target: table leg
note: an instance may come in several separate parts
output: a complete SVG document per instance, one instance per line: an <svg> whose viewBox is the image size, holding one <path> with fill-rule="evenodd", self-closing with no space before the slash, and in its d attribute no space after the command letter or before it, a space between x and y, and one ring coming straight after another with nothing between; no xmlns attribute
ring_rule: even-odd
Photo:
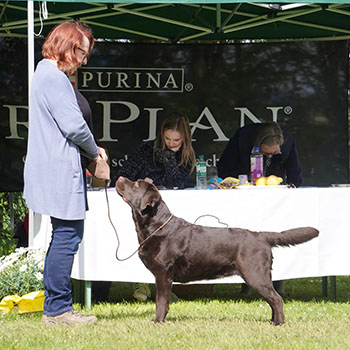
<svg viewBox="0 0 350 350"><path fill-rule="evenodd" d="M87 309L91 309L91 288L92 284L91 281L85 281L85 306Z"/></svg>
<svg viewBox="0 0 350 350"><path fill-rule="evenodd" d="M322 296L327 297L328 295L328 277L326 276L324 277L322 277Z"/></svg>
<svg viewBox="0 0 350 350"><path fill-rule="evenodd" d="M330 299L332 300L336 300L336 276L329 276L330 282ZM322 277L322 295L325 297L329 296L328 295L328 277Z"/></svg>
<svg viewBox="0 0 350 350"><path fill-rule="evenodd" d="M336 299L336 276L330 276L330 296L331 300L335 301Z"/></svg>

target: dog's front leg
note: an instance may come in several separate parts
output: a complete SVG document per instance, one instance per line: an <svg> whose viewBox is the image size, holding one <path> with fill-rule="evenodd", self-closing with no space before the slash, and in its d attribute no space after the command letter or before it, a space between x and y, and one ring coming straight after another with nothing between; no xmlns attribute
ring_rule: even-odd
<svg viewBox="0 0 350 350"><path fill-rule="evenodd" d="M154 322L163 322L168 312L171 293L172 283L172 279L169 278L166 273L163 273L156 276L156 316L154 320Z"/></svg>

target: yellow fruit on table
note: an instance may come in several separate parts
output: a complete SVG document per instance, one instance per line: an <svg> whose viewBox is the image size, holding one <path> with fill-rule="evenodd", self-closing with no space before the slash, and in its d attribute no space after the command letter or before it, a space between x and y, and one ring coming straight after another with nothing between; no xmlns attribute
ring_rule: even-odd
<svg viewBox="0 0 350 350"><path fill-rule="evenodd" d="M266 181L266 185L273 186L279 185L283 180L281 177L278 177L274 175L269 175L271 176L267 177Z"/></svg>
<svg viewBox="0 0 350 350"><path fill-rule="evenodd" d="M239 179L232 177L227 177L219 183L218 187L222 189L231 189L239 185Z"/></svg>
<svg viewBox="0 0 350 350"><path fill-rule="evenodd" d="M265 186L267 183L266 184L267 178L263 176L258 178L255 181L255 185L258 186Z"/></svg>

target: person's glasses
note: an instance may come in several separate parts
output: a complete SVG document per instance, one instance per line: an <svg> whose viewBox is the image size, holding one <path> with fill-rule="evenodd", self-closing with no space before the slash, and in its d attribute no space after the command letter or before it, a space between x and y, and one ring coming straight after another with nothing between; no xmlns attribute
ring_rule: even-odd
<svg viewBox="0 0 350 350"><path fill-rule="evenodd" d="M281 153L280 148L277 151L273 152L264 152L264 151L260 149L260 153L269 158L271 158L273 156Z"/></svg>
<svg viewBox="0 0 350 350"><path fill-rule="evenodd" d="M83 59L87 58L89 55L90 54L83 49L79 47L77 49L81 52L82 52L83 55L82 56Z"/></svg>

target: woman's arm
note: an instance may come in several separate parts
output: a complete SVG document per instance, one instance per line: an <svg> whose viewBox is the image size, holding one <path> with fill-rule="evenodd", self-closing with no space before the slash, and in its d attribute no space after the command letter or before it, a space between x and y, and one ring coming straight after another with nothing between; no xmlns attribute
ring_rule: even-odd
<svg viewBox="0 0 350 350"><path fill-rule="evenodd" d="M230 140L226 147L217 164L218 176L224 179L225 178L231 176L237 176L240 153L239 140L240 128Z"/></svg>
<svg viewBox="0 0 350 350"><path fill-rule="evenodd" d="M184 188L188 177L191 171L191 167L183 165L178 165L176 157L177 153L169 149L168 148L165 152L166 159L164 163L165 173L163 179L163 185L168 188L173 188L175 187ZM161 152L160 149L156 151Z"/></svg>
<svg viewBox="0 0 350 350"><path fill-rule="evenodd" d="M73 87L66 76L61 72L57 70L54 74L48 74L45 81L41 82L43 85L42 92L43 96L46 100L45 104L48 104L52 116L56 122L63 135L87 153L92 159L98 156L97 146L94 140L94 138L88 126L83 117L76 98ZM55 66L49 69L57 69Z"/></svg>
<svg viewBox="0 0 350 350"><path fill-rule="evenodd" d="M131 156L125 161L120 169L117 174L117 180L119 176L125 177L133 181L135 181L140 178L144 177L143 171L145 168L145 163L150 157L149 153L151 152L150 146L147 144L141 144Z"/></svg>

